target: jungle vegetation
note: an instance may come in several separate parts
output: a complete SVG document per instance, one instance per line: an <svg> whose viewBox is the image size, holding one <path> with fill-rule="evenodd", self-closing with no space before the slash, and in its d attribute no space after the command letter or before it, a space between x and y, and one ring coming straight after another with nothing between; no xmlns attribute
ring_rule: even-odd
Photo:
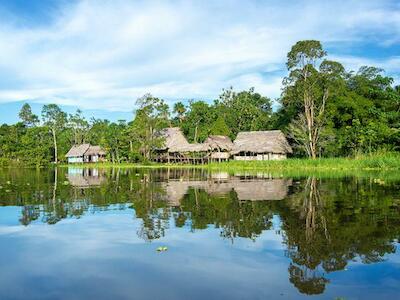
<svg viewBox="0 0 400 300"><path fill-rule="evenodd" d="M190 142L203 142L209 134L227 135L234 139L239 131L279 129L286 133L295 150L294 156L314 159L320 157L353 157L360 154L373 153L379 150L396 152L400 150L400 86L395 86L393 78L386 75L383 69L371 66L363 66L358 71L346 70L340 62L328 60L326 52L319 41L306 40L297 42L287 55L287 74L282 83L282 93L279 99L274 99L278 104L277 109L272 109L273 100L266 95L259 94L252 88L238 92L232 88L223 89L219 97L212 102L201 100L189 100L175 103L171 108L164 100L148 94L137 100L137 108L131 120L121 120L117 122L94 118L87 120L79 109L75 114L68 114L55 104L44 105L40 116L35 115L27 103L23 105L19 114L20 122L12 125L4 124L0 126L0 166L19 164L30 166L43 166L52 162L57 163L65 161L65 154L73 144L88 143L101 145L108 153L108 160L113 163L149 161L157 141L155 134L159 129L170 126L180 126Z"/></svg>

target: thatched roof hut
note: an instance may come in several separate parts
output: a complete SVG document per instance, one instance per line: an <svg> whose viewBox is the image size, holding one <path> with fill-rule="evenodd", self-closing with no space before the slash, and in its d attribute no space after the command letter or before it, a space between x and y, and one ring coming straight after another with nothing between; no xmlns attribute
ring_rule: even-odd
<svg viewBox="0 0 400 300"><path fill-rule="evenodd" d="M270 153L275 154L283 154L292 153L292 149L289 144L284 134L279 130L272 130L270 131L259 131L239 132L236 139L233 144L233 147L231 153L236 154L243 152L253 153L258 154Z"/></svg>
<svg viewBox="0 0 400 300"><path fill-rule="evenodd" d="M230 138L226 136L220 135L210 135L205 141L204 143L208 145L211 151L212 150L227 151L231 151L233 147L233 144Z"/></svg>
<svg viewBox="0 0 400 300"><path fill-rule="evenodd" d="M90 144L82 144L80 145L73 145L70 150L69 150L65 156L68 158L71 157L80 157L84 156L84 155L89 148L90 146Z"/></svg>
<svg viewBox="0 0 400 300"><path fill-rule="evenodd" d="M88 144L82 144L80 145L73 145L66 155L65 155L68 160L69 163L96 162L102 159L106 154L106 152L99 146L95 146Z"/></svg>
<svg viewBox="0 0 400 300"><path fill-rule="evenodd" d="M165 128L161 130L159 135L164 139L163 144L159 149L160 150L165 150L169 152L180 152L182 148L189 147L189 143L186 139L183 133L180 128L176 127L171 127L173 128Z"/></svg>
<svg viewBox="0 0 400 300"><path fill-rule="evenodd" d="M176 127L166 128L160 131L160 135L164 140L163 145L157 150L164 150L170 153L198 152L205 152L209 150L208 144L202 144L198 143L194 144L189 143L180 128Z"/></svg>

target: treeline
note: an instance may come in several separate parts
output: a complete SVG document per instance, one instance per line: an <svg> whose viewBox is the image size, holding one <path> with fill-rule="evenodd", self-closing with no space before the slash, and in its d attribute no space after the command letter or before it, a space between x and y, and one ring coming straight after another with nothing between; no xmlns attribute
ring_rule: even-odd
<svg viewBox="0 0 400 300"><path fill-rule="evenodd" d="M363 66L356 72L346 70L340 62L328 60L320 42L311 40L297 42L287 56L288 75L283 79L282 94L278 100L279 108L273 112L271 99L256 92L253 88L237 92L232 88L224 89L219 97L211 103L198 100L191 100L186 104L179 102L170 108L165 101L151 95L145 95L137 100L137 109L132 121L111 122L107 120L97 119L86 120L79 109L75 114L67 114L54 104L44 105L40 117L33 113L29 104L24 104L19 114L21 122L11 125L4 124L0 128L0 163L4 165L14 163L39 166L54 162L65 162L65 154L73 144L88 143L101 145L107 150L110 162L137 162L151 159L152 152L160 143L157 133L159 129L171 126L180 126L190 142L202 142L210 134L229 135L233 140L239 131L281 129L286 133L295 150L294 156L323 157L350 156L360 153L369 153L382 149L397 152L400 148L400 86L394 86L393 78L386 76L383 70L375 67Z"/></svg>

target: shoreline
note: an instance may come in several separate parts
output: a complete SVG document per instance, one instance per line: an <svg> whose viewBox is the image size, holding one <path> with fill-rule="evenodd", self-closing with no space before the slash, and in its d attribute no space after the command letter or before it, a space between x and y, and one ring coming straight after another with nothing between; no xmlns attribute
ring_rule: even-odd
<svg viewBox="0 0 400 300"><path fill-rule="evenodd" d="M356 158L322 158L314 160L306 158L290 158L285 160L267 161L231 161L219 163L215 162L207 164L182 164L150 163L146 164L140 163L109 163L111 162L100 163L59 164L58 167L72 167L76 166L85 167L113 168L178 168L205 169L221 171L252 170L255 171L391 171L400 170L400 154L395 153L391 154L364 156Z"/></svg>

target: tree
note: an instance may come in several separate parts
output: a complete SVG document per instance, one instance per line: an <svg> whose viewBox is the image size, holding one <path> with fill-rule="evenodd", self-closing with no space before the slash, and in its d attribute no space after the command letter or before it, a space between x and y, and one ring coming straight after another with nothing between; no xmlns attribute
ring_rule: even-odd
<svg viewBox="0 0 400 300"><path fill-rule="evenodd" d="M82 111L78 109L74 115L70 114L69 117L68 124L71 129L72 129L73 133L73 144L77 145L85 142L85 139L89 128L89 124L88 123L82 114Z"/></svg>
<svg viewBox="0 0 400 300"><path fill-rule="evenodd" d="M215 122L211 125L210 132L213 135L218 135L231 136L232 134L231 130L230 129L226 123L224 118L220 115Z"/></svg>
<svg viewBox="0 0 400 300"><path fill-rule="evenodd" d="M218 116L222 114L234 136L240 131L259 130L264 130L270 128L270 118L272 113L271 100L267 97L265 97L254 91L254 88L251 88L247 91L235 92L232 87L228 89L224 89L216 104Z"/></svg>
<svg viewBox="0 0 400 300"><path fill-rule="evenodd" d="M189 107L187 113L181 126L184 132L190 141L192 141L195 143L200 142L205 140L209 134L210 126L215 119L215 109L207 103L203 101L189 101Z"/></svg>
<svg viewBox="0 0 400 300"><path fill-rule="evenodd" d="M292 125L290 129L293 137L304 149L309 157L315 159L319 152L319 148L321 132L325 124L325 108L329 93L329 88L323 85L323 79L320 75L327 70L329 75L330 69L327 63L320 65L320 73L317 68L322 59L326 56L326 52L324 51L320 42L313 40L298 41L292 48L287 57L287 67L290 73L284 80L284 89L285 97L290 101L299 101L301 98L301 105L302 111Z"/></svg>
<svg viewBox="0 0 400 300"><path fill-rule="evenodd" d="M186 109L185 105L181 102L177 102L176 104L175 102L173 109L173 113L175 113L176 114L180 124L181 123L182 123L184 118L185 112L186 114Z"/></svg>
<svg viewBox="0 0 400 300"><path fill-rule="evenodd" d="M43 106L42 111L42 118L45 126L47 126L50 130L53 138L54 154L54 162L58 164L58 155L57 136L61 130L63 130L65 126L67 117L65 112L64 112L55 104L49 104Z"/></svg>
<svg viewBox="0 0 400 300"><path fill-rule="evenodd" d="M136 150L142 154L145 160L151 160L151 155L155 148L160 147L162 142L162 138L158 136L159 131L169 125L169 109L167 104L161 99L154 97L149 94L147 94L140 98L136 102L139 107L136 112L135 118L131 125L129 130L131 141L136 141L137 148Z"/></svg>
<svg viewBox="0 0 400 300"><path fill-rule="evenodd" d="M39 122L38 116L34 114L33 113L31 107L28 103L25 103L22 107L19 113L19 118L21 119L25 126L29 127L33 127L37 125Z"/></svg>

